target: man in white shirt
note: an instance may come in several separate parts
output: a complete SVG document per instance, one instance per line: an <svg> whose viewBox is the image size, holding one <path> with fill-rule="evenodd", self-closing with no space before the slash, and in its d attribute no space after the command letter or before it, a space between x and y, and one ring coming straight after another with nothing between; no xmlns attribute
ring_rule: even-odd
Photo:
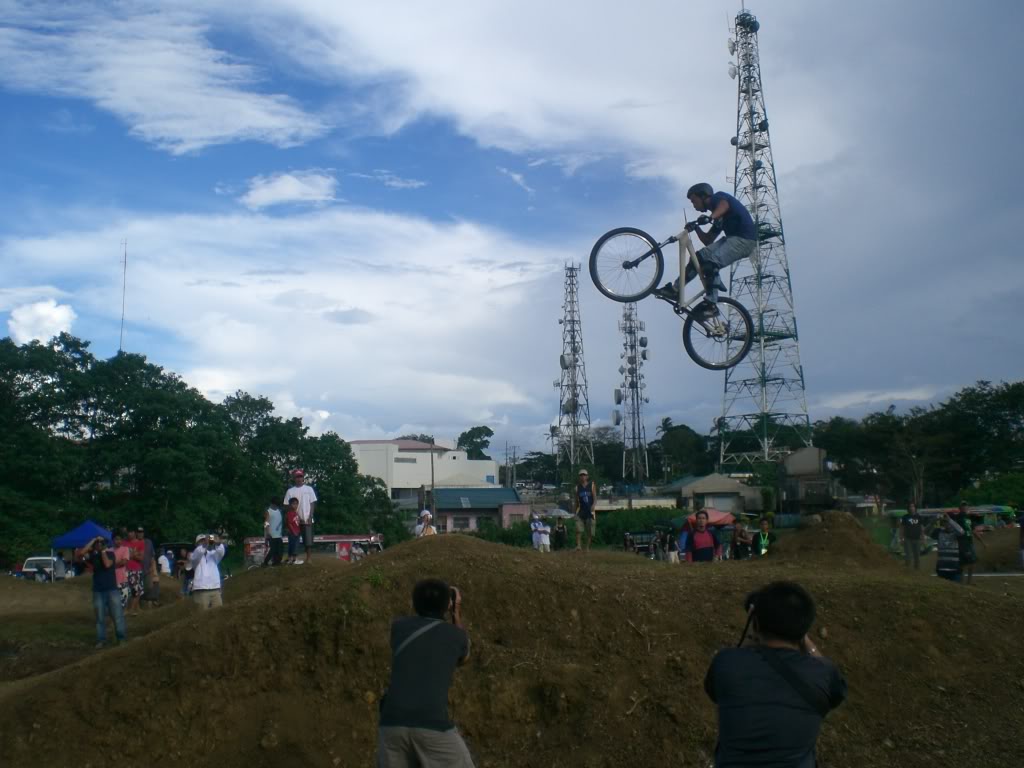
<svg viewBox="0 0 1024 768"><path fill-rule="evenodd" d="M221 577L218 564L224 558L225 548L218 537L200 533L196 538L196 547L188 558L193 567L192 592L193 600L201 611L222 606L221 585Z"/></svg>
<svg viewBox="0 0 1024 768"><path fill-rule="evenodd" d="M170 576L172 572L170 559L168 557L168 552L164 552L157 558L157 562L160 574Z"/></svg>
<svg viewBox="0 0 1024 768"><path fill-rule="evenodd" d="M317 500L316 494L312 487L305 485L304 472L300 468L292 471L293 484L285 494L284 503L286 507L293 497L299 500L299 520L305 552L305 563L311 563L314 531L315 511Z"/></svg>
<svg viewBox="0 0 1024 768"><path fill-rule="evenodd" d="M550 528L548 524L541 519L537 513L531 513L531 527L533 539L533 545L535 549L541 552L550 553Z"/></svg>

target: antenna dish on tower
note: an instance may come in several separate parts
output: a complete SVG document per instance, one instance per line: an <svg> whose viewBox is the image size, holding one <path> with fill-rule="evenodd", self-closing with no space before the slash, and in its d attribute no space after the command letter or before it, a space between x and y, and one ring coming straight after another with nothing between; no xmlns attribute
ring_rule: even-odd
<svg viewBox="0 0 1024 768"><path fill-rule="evenodd" d="M612 422L614 426L619 426L622 422L622 413L618 410L612 410Z"/></svg>
<svg viewBox="0 0 1024 768"><path fill-rule="evenodd" d="M727 41L727 47L730 55L734 54L736 49L735 41L730 37Z"/></svg>
<svg viewBox="0 0 1024 768"><path fill-rule="evenodd" d="M735 64L730 63L728 67L728 76L732 79L737 78L738 70Z"/></svg>

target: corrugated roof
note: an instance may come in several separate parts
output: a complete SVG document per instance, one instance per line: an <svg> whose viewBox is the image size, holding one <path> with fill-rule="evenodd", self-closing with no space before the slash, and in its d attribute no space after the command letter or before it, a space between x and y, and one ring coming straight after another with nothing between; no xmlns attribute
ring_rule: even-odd
<svg viewBox="0 0 1024 768"><path fill-rule="evenodd" d="M502 504L520 503L520 497L515 489L500 487L491 488L435 488L436 509L449 511L463 509L498 509Z"/></svg>

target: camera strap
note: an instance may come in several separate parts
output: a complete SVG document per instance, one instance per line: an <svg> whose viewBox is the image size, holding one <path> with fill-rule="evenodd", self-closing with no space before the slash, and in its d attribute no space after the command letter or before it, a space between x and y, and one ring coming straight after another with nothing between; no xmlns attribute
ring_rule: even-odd
<svg viewBox="0 0 1024 768"><path fill-rule="evenodd" d="M759 647L756 650L759 656L781 676L819 716L824 718L829 710L827 703L823 704L820 696L816 695L810 686L787 664L781 660L774 654Z"/></svg>
<svg viewBox="0 0 1024 768"><path fill-rule="evenodd" d="M429 624L421 627L408 636L399 646L395 651L393 655L393 661L415 640L444 622L435 618Z"/></svg>

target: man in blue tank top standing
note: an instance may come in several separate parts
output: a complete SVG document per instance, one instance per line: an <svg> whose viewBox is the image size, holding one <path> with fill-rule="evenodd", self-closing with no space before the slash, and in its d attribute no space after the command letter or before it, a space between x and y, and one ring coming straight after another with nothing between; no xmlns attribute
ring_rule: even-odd
<svg viewBox="0 0 1024 768"><path fill-rule="evenodd" d="M589 472L585 469L581 469L578 474L578 482L575 488L574 505L574 511L576 515L576 549L581 550L582 533L586 532L586 549L590 550L596 523L596 511L595 506L597 493L595 484L589 478Z"/></svg>

